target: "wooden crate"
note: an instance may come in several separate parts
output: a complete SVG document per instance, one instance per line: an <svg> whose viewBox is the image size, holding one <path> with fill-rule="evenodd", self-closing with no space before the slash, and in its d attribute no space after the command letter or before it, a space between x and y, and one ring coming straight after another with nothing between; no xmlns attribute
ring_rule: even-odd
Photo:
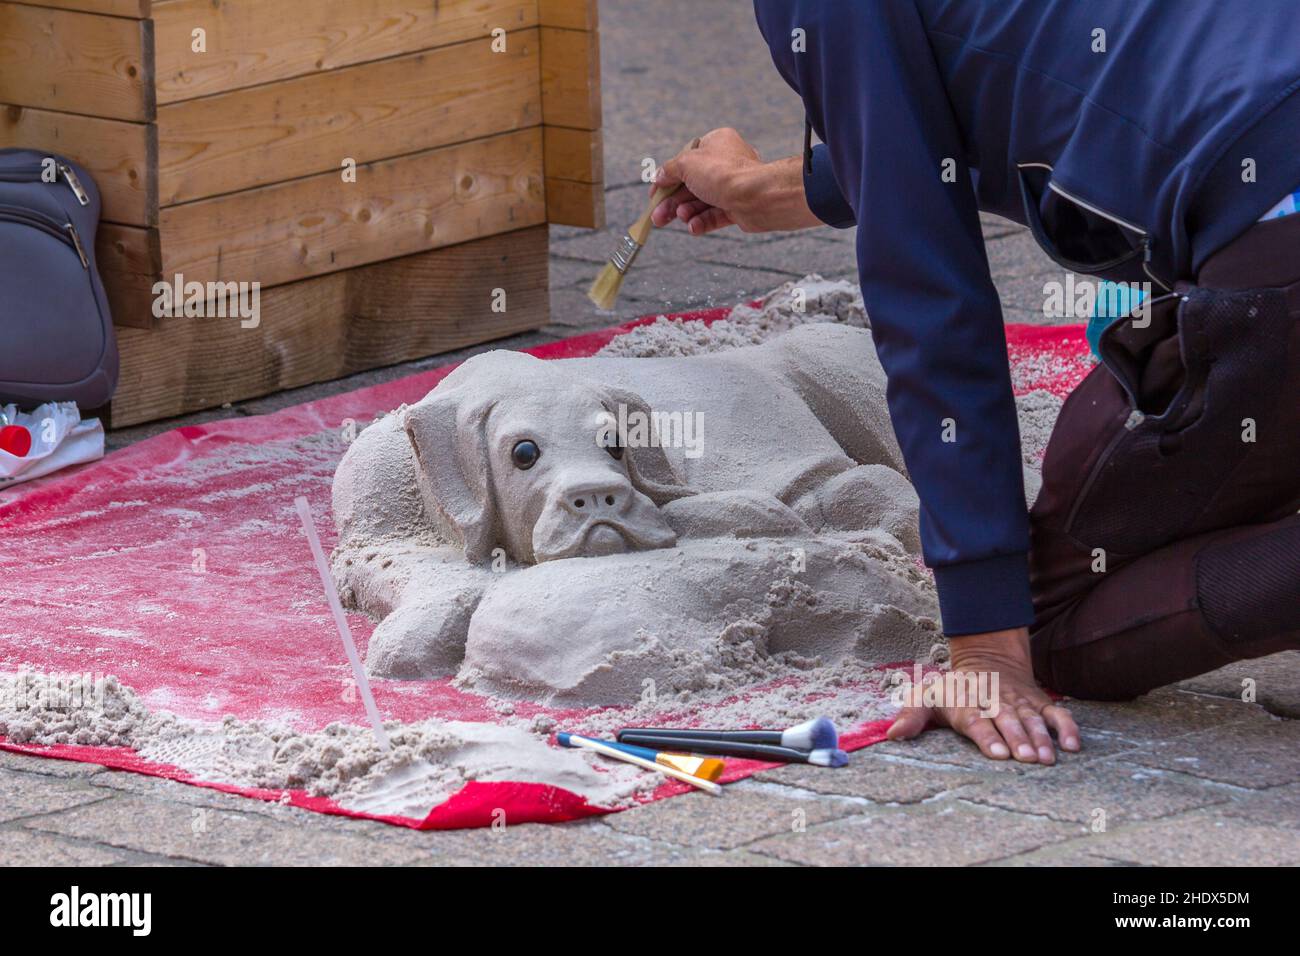
<svg viewBox="0 0 1300 956"><path fill-rule="evenodd" d="M547 322L545 223L603 226L597 0L222 0L0 0L0 145L44 149L73 157L92 172L104 198L97 254L121 339L124 378L111 412L115 426L175 414L537 327ZM237 320L154 316L155 285L179 274L189 283L259 283L262 315L258 329L243 329ZM496 289L506 291L506 312L500 312Z"/></svg>

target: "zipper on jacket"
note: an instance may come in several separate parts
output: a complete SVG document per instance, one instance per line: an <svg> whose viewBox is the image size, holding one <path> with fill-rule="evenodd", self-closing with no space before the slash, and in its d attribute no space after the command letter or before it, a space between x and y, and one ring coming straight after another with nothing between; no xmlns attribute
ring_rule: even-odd
<svg viewBox="0 0 1300 956"><path fill-rule="evenodd" d="M1104 219L1129 230L1141 237L1140 247L1143 271L1154 283L1166 292L1172 291L1171 287L1154 275L1150 268L1152 253L1150 238L1147 231L1138 226L1104 210L1084 200L1061 187L1049 176L1047 188L1076 205ZM1055 172L1053 166L1047 163L1030 162L1017 164L1017 168L1033 167L1046 169L1050 174Z"/></svg>
<svg viewBox="0 0 1300 956"><path fill-rule="evenodd" d="M1157 277L1150 269L1152 253L1149 235L1146 231L1085 201L1062 188L1049 179L1047 184L1048 188L1064 198L1102 218L1117 224L1138 234L1141 238L1140 246L1143 272L1159 287L1167 292L1172 291L1170 287Z"/></svg>
<svg viewBox="0 0 1300 956"><path fill-rule="evenodd" d="M20 207L0 205L0 222L11 222L37 229L65 243L76 251L84 269L89 271L89 260L79 235L71 222L61 223L54 219L38 212Z"/></svg>
<svg viewBox="0 0 1300 956"><path fill-rule="evenodd" d="M1074 195L1058 185L1054 180L1050 179L1046 185L1049 189L1073 203L1089 211L1102 218L1112 222L1140 235L1145 239L1148 235L1145 230L1086 201Z"/></svg>
<svg viewBox="0 0 1300 956"><path fill-rule="evenodd" d="M37 165L4 169L0 169L0 182L32 182L36 181L45 182L42 175L44 167ZM60 162L56 164L57 171L73 193L80 205L84 207L90 204L90 198L79 178L69 164Z"/></svg>

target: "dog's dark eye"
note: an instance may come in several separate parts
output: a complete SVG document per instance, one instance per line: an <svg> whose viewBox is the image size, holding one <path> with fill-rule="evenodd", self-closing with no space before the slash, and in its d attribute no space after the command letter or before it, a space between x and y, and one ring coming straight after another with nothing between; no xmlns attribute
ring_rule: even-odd
<svg viewBox="0 0 1300 956"><path fill-rule="evenodd" d="M620 445L614 444L616 445L606 445L605 448L608 453L616 460L621 460L624 453L624 448Z"/></svg>
<svg viewBox="0 0 1300 956"><path fill-rule="evenodd" d="M512 450L512 461L517 469L526 470L532 467L540 457L540 448L533 440L521 440L515 444Z"/></svg>

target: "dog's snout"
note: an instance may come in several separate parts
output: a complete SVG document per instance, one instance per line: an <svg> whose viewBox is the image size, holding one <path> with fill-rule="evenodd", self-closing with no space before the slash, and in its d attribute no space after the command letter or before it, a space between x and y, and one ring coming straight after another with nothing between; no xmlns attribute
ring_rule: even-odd
<svg viewBox="0 0 1300 956"><path fill-rule="evenodd" d="M630 489L626 484L615 481L589 482L568 486L563 495L566 506L575 513L589 516L595 514L620 512L626 504Z"/></svg>
<svg viewBox="0 0 1300 956"><path fill-rule="evenodd" d="M547 491L546 504L534 528L533 553L537 562L575 556L591 557L672 546L677 538L653 502L635 488L627 476L599 468L573 468L555 476Z"/></svg>

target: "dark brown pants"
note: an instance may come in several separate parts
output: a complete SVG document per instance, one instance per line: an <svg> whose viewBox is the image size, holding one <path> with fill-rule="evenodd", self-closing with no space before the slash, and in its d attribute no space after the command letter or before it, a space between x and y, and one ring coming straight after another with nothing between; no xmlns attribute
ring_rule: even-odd
<svg viewBox="0 0 1300 956"><path fill-rule="evenodd" d="M1066 400L1045 455L1042 490L1031 512L1031 573L1036 615L1030 639L1038 679L1057 691L1081 698L1124 699L1231 662L1300 646L1300 313L1300 214L1259 224L1207 262L1196 279L1152 303L1148 319L1122 319L1106 330L1100 346L1104 360Z"/></svg>

